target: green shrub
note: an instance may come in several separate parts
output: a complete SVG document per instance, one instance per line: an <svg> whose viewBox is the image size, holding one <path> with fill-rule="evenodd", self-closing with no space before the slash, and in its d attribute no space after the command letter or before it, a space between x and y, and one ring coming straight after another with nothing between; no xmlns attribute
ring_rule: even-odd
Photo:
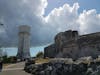
<svg viewBox="0 0 100 75"><path fill-rule="evenodd" d="M38 52L36 56L38 58L43 58L44 57L44 53L42 52Z"/></svg>
<svg viewBox="0 0 100 75"><path fill-rule="evenodd" d="M3 63L16 63L17 62L17 58L14 56L9 57L5 56L1 57L3 58Z"/></svg>

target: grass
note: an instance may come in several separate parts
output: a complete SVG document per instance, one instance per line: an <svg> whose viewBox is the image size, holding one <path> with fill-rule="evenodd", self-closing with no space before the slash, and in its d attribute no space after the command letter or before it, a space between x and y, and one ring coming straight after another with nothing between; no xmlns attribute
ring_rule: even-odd
<svg viewBox="0 0 100 75"><path fill-rule="evenodd" d="M3 64L3 68L4 68L9 65L11 64L9 63L5 64Z"/></svg>
<svg viewBox="0 0 100 75"><path fill-rule="evenodd" d="M43 59L45 58L36 58L35 62L38 64L47 63L48 63L50 59L48 58Z"/></svg>
<svg viewBox="0 0 100 75"><path fill-rule="evenodd" d="M44 58L46 59L42 58L36 58L35 61L35 63L40 64L47 63L54 60L56 61L57 59L57 61L61 59L49 58ZM69 63L73 64L72 63L78 64L80 63L91 64L89 63L93 61L94 60L78 60L74 62L70 61L72 60L66 60L65 58L65 63L71 64ZM96 60L95 61L100 61L100 59Z"/></svg>

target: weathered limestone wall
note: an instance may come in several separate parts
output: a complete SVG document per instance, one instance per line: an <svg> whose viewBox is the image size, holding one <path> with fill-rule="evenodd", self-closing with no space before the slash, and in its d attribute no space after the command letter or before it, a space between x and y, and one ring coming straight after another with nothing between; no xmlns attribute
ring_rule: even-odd
<svg viewBox="0 0 100 75"><path fill-rule="evenodd" d="M81 36L80 37L78 40L79 45L80 49L80 57L83 56L91 56L95 58L96 57L99 55L100 55L100 33L92 33L94 34L90 34Z"/></svg>
<svg viewBox="0 0 100 75"><path fill-rule="evenodd" d="M54 44L52 45L51 45L45 48L44 53L44 57L50 57L51 58L55 57L56 50L55 49L55 44Z"/></svg>
<svg viewBox="0 0 100 75"><path fill-rule="evenodd" d="M91 56L95 58L96 57L99 55L100 55L100 35L99 31L98 33L95 33L84 35L79 36L77 31L73 31L69 30L69 31L62 32L57 34L55 38L55 43L54 43L55 45L46 48L44 53L45 55L45 57L50 57L48 56L57 57L62 57L67 58L65 57L76 59L80 57L89 56ZM49 54L51 53L52 54L51 56L50 55ZM47 52L48 50L49 52Z"/></svg>
<svg viewBox="0 0 100 75"><path fill-rule="evenodd" d="M62 54L64 58L67 57L67 58L71 58L75 59L79 57L78 53L79 55L79 48L77 42L78 41L72 40L71 41L64 43L63 50L62 48L63 52Z"/></svg>

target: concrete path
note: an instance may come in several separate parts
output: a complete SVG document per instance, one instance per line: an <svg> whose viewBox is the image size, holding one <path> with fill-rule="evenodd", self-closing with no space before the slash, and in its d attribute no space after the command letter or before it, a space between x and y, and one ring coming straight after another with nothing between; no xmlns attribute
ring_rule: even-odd
<svg viewBox="0 0 100 75"><path fill-rule="evenodd" d="M2 71L1 73L0 71L0 75L31 75L27 73L23 70L24 68L24 64L26 63L22 62L19 62L21 63L18 63L6 66Z"/></svg>

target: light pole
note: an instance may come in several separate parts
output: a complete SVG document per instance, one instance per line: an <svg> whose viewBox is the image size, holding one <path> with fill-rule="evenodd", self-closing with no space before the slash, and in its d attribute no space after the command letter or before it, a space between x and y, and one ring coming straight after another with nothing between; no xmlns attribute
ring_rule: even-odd
<svg viewBox="0 0 100 75"><path fill-rule="evenodd" d="M2 57L3 53L2 46L0 42L0 57ZM2 26L3 26L2 22L1 24L0 22L0 29L1 27ZM2 32L2 31L1 30L1 32ZM0 38L0 40L1 40L1 39Z"/></svg>
<svg viewBox="0 0 100 75"><path fill-rule="evenodd" d="M2 33L2 27L5 25L1 23L0 23L0 33ZM1 42L0 45L1 47ZM1 37L0 39L1 41Z"/></svg>

